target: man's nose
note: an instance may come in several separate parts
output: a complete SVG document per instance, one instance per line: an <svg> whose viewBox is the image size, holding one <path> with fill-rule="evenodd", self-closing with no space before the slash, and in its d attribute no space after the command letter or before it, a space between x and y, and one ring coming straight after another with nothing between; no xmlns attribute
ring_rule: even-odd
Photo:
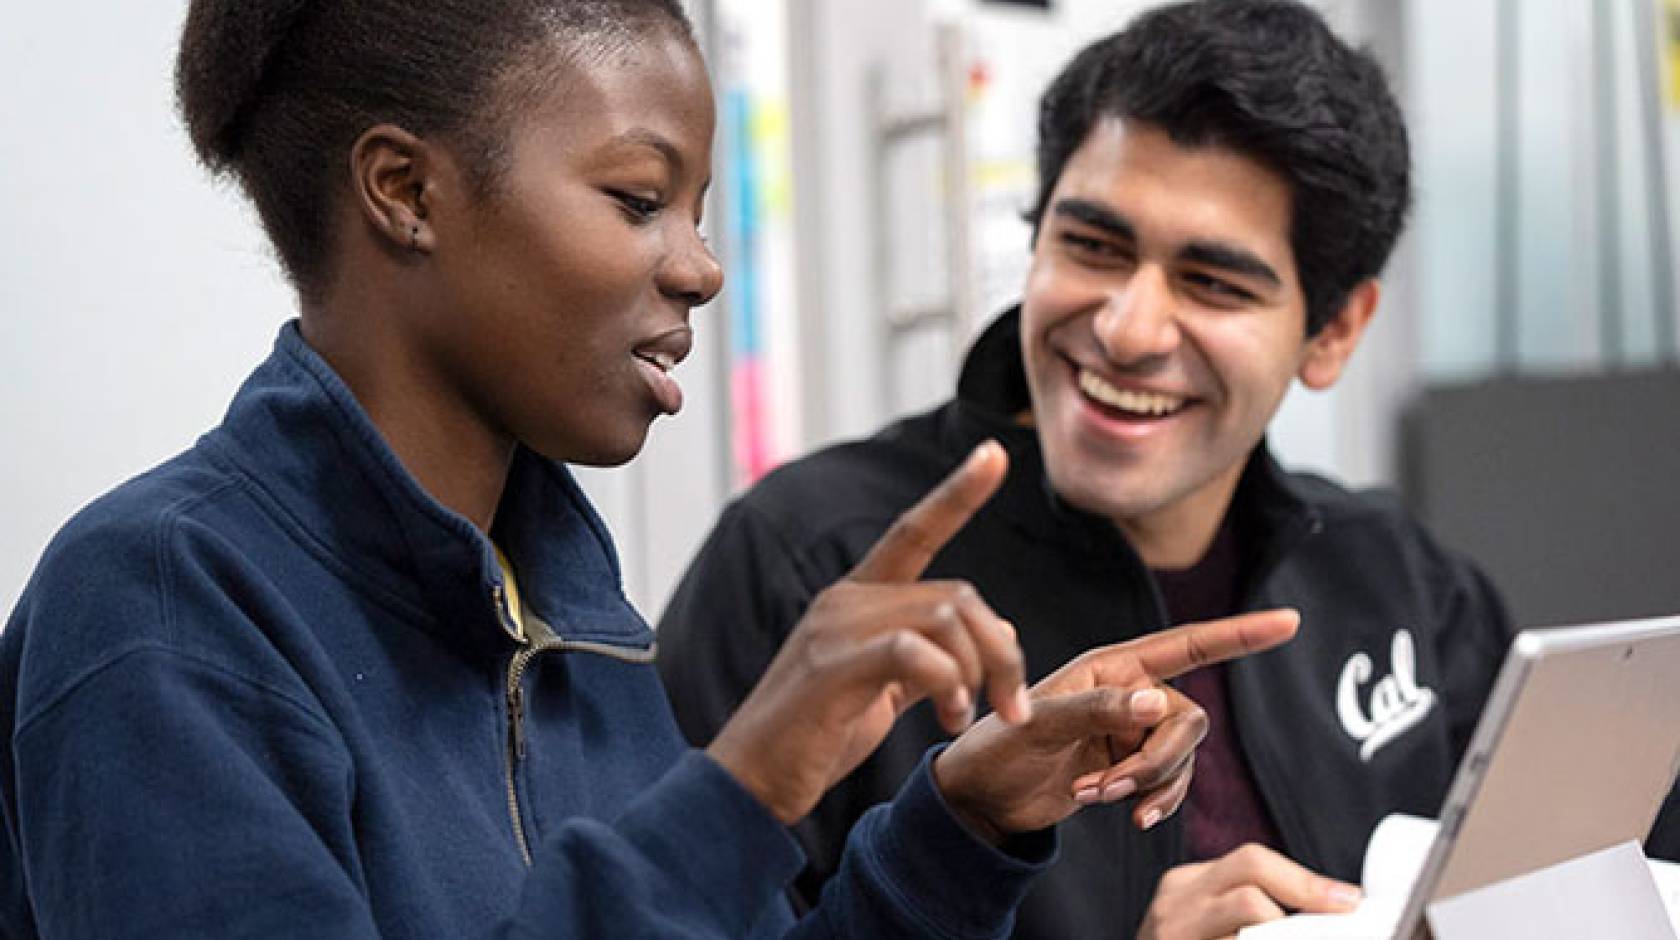
<svg viewBox="0 0 1680 940"><path fill-rule="evenodd" d="M1143 264L1124 284L1113 289L1093 321L1094 333L1110 360L1117 365L1143 364L1166 355L1175 349L1180 340L1176 307L1177 301L1165 272L1157 266Z"/></svg>

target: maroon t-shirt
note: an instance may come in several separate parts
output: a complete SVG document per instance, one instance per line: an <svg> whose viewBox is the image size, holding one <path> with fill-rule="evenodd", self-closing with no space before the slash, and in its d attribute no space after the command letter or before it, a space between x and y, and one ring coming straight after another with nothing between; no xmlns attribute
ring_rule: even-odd
<svg viewBox="0 0 1680 940"><path fill-rule="evenodd" d="M1281 839L1261 799L1242 749L1229 704L1226 665L1220 664L1198 669L1180 678L1175 685L1202 707L1210 718L1207 736L1196 752L1194 775L1183 811L1187 852L1194 861L1216 858L1243 844L1254 841L1281 850ZM1205 556L1190 569L1153 571L1171 622L1177 624L1217 619L1238 611L1243 561L1233 523L1227 518Z"/></svg>

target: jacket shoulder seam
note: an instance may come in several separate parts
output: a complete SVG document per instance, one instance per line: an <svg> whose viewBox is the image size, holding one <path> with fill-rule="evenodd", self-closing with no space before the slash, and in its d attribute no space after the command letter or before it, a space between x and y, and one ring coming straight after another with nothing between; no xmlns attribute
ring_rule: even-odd
<svg viewBox="0 0 1680 940"><path fill-rule="evenodd" d="M157 597L163 630L173 643L175 638L175 621L172 589L175 575L174 557L170 550L178 535L181 523L194 508L210 503L227 493L240 488L238 479L230 474L218 484L205 492L169 505L162 511L153 531L153 554Z"/></svg>
<svg viewBox="0 0 1680 940"><path fill-rule="evenodd" d="M286 690L241 673L211 659L181 650L156 640L145 639L120 646L83 670L61 689L18 718L14 739L21 740L33 726L62 705L94 679L136 657L152 653L179 660L224 676L285 704L329 737L336 735L336 728L312 705L302 701Z"/></svg>

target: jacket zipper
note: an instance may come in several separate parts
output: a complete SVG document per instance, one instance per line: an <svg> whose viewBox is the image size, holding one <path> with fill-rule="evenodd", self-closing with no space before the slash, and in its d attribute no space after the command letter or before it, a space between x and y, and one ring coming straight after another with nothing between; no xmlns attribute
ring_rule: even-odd
<svg viewBox="0 0 1680 940"><path fill-rule="evenodd" d="M1245 729L1242 717L1249 710L1242 708L1232 708L1237 721L1239 745L1254 777L1262 804L1268 811L1288 854L1299 862L1315 869L1323 868L1323 860L1306 851L1308 847L1304 828L1294 814L1294 807L1272 797L1281 790L1267 760L1272 754L1260 745L1250 727ZM1324 521L1315 514L1296 524L1293 531L1281 533L1273 548L1256 566L1250 588L1240 608L1244 613L1260 609L1259 600L1264 592L1264 584L1282 563L1284 559L1309 537L1320 534L1324 528Z"/></svg>
<svg viewBox="0 0 1680 940"><path fill-rule="evenodd" d="M578 652L599 655L634 664L653 663L656 650L652 645L645 650L592 642L561 639L547 624L527 610L524 615L529 633L522 635L508 615L502 585L496 585L491 595L499 620L520 645L509 661L504 698L508 720L508 738L506 743L505 784L508 809L515 839L522 859L528 868L534 863L523 819L516 781L517 766L527 757L527 738L525 730L525 704L522 684L524 673L536 656L549 652Z"/></svg>
<svg viewBox="0 0 1680 940"><path fill-rule="evenodd" d="M544 651L544 647L531 644L529 640L524 640L520 649L511 657L507 673L505 699L508 715L508 735L505 774L506 795L512 828L521 857L528 868L534 863L523 821L516 781L517 764L526 758L526 744L524 730L524 699L522 687L522 675L533 658Z"/></svg>

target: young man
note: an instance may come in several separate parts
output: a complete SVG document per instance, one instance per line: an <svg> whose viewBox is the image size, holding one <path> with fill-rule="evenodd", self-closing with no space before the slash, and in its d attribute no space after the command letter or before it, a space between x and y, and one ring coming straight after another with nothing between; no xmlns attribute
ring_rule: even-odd
<svg viewBox="0 0 1680 940"><path fill-rule="evenodd" d="M1051 937L1222 936L1290 910L1340 910L1353 903L1364 841L1385 813L1435 814L1508 641L1508 624L1490 584L1387 501L1279 468L1263 437L1291 381L1322 390L1336 383L1379 304L1378 278L1404 222L1410 195L1406 128L1376 62L1339 41L1310 8L1277 0L1205 0L1158 10L1079 53L1047 91L1041 105L1032 265L1021 305L993 322L968 355L955 400L861 442L831 448L778 471L728 509L669 607L660 629L662 674L690 739L708 741L750 688L815 593L844 574L899 513L982 439L997 438L1009 449L1013 470L1003 490L931 565L928 576L967 579L1018 629L1030 672L1039 676L1084 649L1184 622L1269 606L1295 606L1305 617L1298 640L1284 650L1193 673L1180 683L1212 719L1183 813L1139 833L1118 807L1099 807L1064 827L1064 858L1020 909L1017 936ZM812 863L802 887L808 899L833 870L852 820L896 789L941 730L932 711L909 714L874 757L828 797L800 831Z"/></svg>

